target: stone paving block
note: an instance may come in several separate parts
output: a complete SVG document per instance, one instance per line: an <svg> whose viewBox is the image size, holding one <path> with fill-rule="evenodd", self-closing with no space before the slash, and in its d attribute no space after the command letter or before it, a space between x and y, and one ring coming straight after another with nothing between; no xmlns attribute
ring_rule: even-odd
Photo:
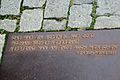
<svg viewBox="0 0 120 80"><path fill-rule="evenodd" d="M69 21L68 26L74 28L88 27L90 27L90 25L92 21L91 12L92 14L92 5L84 4L82 5L75 5L71 7Z"/></svg>
<svg viewBox="0 0 120 80"><path fill-rule="evenodd" d="M46 0L24 0L23 5L23 6L36 7L42 7Z"/></svg>
<svg viewBox="0 0 120 80"><path fill-rule="evenodd" d="M20 5L22 0L1 0L1 6L0 11L0 15L19 15L20 9Z"/></svg>
<svg viewBox="0 0 120 80"><path fill-rule="evenodd" d="M5 34L1 35L3 34L0 34L0 61L1 59L2 53L4 45L5 39Z"/></svg>
<svg viewBox="0 0 120 80"><path fill-rule="evenodd" d="M43 10L41 9L34 9L32 10L27 10L23 11L23 13L21 17L20 26L20 31L24 31L22 32L27 31L35 31L40 29L41 27L42 22L43 18Z"/></svg>
<svg viewBox="0 0 120 80"><path fill-rule="evenodd" d="M107 17L105 16L101 16L103 17L98 17L96 21L95 27L93 28L97 29L108 28L120 28L120 17L116 16Z"/></svg>
<svg viewBox="0 0 120 80"><path fill-rule="evenodd" d="M74 4L89 4L93 3L94 0L74 0Z"/></svg>
<svg viewBox="0 0 120 80"><path fill-rule="evenodd" d="M4 20L0 20L0 29L3 29L10 32L14 32L16 28L16 26L17 20L13 20L5 19Z"/></svg>
<svg viewBox="0 0 120 80"><path fill-rule="evenodd" d="M98 5L99 7L97 9L97 15L103 15L107 13L114 14L119 14L120 16L120 0L98 0Z"/></svg>
<svg viewBox="0 0 120 80"><path fill-rule="evenodd" d="M45 12L45 18L54 17L67 17L67 14L69 6L70 0L47 0L47 2Z"/></svg>
<svg viewBox="0 0 120 80"><path fill-rule="evenodd" d="M64 30L66 26L66 20L59 21L53 20L44 20L43 27L43 29L47 31L48 30Z"/></svg>

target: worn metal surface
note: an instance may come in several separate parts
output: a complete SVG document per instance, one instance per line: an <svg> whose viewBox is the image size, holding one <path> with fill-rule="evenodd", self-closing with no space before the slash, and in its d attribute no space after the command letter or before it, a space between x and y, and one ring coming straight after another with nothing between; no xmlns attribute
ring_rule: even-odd
<svg viewBox="0 0 120 80"><path fill-rule="evenodd" d="M3 57L3 61L0 67L0 80L120 80L120 30L100 30L98 31L88 31L58 32L37 33L11 33L8 38L7 43ZM75 48L78 44L78 46L83 45L91 45L91 46L95 45L99 46L100 45L105 45L112 46L112 48L110 46L111 50L116 44L117 47L110 51L114 51L117 53L109 55L108 53L104 54L95 54L100 51L99 50L94 48L95 49L85 49L87 48L81 49L80 49L79 53L82 49L84 51L88 50L88 52L92 50L96 50L96 53L91 55L92 54L87 54L83 55L81 54L77 54L77 52ZM64 35L64 38L63 36L58 38L52 37L45 37L48 35ZM70 36L73 34L83 34L83 36L73 37ZM42 41L42 43L37 44L33 43L35 40L40 41ZM68 41L71 40L76 40L74 39L78 39L78 40L72 43ZM106 51L110 50L108 46L108 50L103 46L104 49L99 49L104 51L105 49ZM53 49L50 47L54 45L58 47L57 49L55 48ZM49 47L44 49L39 47L45 46ZM28 41L28 43L23 43L20 41ZM24 37L23 39L23 36L33 36L31 37ZM90 36L85 37L86 33ZM30 46L34 46L34 48L30 48ZM18 44L13 42L18 41ZM66 47L62 47L66 45L69 45L65 48ZM61 43L58 43L59 39ZM65 44L65 40L67 39L66 43ZM18 46L20 47L16 49L15 47L19 47ZM43 42L44 41L48 42L47 43ZM13 47L15 48L13 50L12 46ZM92 36L91 38L91 34L92 32ZM55 39L56 41L55 43L54 41ZM40 36L41 34L41 37L37 37ZM79 41L79 43L76 42ZM19 37L14 37L17 36ZM70 49L65 49L68 48Z"/></svg>

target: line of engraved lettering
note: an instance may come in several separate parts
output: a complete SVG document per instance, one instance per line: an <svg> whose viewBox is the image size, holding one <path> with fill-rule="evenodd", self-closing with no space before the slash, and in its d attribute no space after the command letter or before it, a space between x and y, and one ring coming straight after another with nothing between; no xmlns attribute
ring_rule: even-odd
<svg viewBox="0 0 120 80"><path fill-rule="evenodd" d="M12 38L11 36L12 40L20 40L24 37L20 36L12 36Z"/></svg>
<svg viewBox="0 0 120 80"><path fill-rule="evenodd" d="M51 50L55 50L53 51L59 50L58 46L49 46L50 51Z"/></svg>
<svg viewBox="0 0 120 80"><path fill-rule="evenodd" d="M15 51L31 51L35 50L35 47L31 46L23 46L25 47L21 46L17 46L13 47L10 47L10 51L14 52Z"/></svg>
<svg viewBox="0 0 120 80"><path fill-rule="evenodd" d="M13 41L11 42L13 46L17 46L20 45L18 46L22 45L20 46L31 45L32 44L31 41Z"/></svg>
<svg viewBox="0 0 120 80"><path fill-rule="evenodd" d="M82 55L114 55L118 52L116 51L76 51L77 54Z"/></svg>
<svg viewBox="0 0 120 80"><path fill-rule="evenodd" d="M70 34L72 35L68 36L64 34L48 35L46 35L46 38L49 39L65 39L70 37L73 38L91 38L95 37L95 33L89 33L91 32L87 33L75 34ZM38 39L43 39L44 38L43 35L33 36L35 35L26 35L18 36L20 35L16 36L12 36L12 39L15 40L20 40L25 39L25 40Z"/></svg>
<svg viewBox="0 0 120 80"><path fill-rule="evenodd" d="M37 39L41 40L45 38L44 37L43 35L37 35L36 38Z"/></svg>
<svg viewBox="0 0 120 80"><path fill-rule="evenodd" d="M67 50L68 51L73 49L72 46L73 45L59 45L55 46L49 46L49 50L54 51L66 51Z"/></svg>
<svg viewBox="0 0 120 80"><path fill-rule="evenodd" d="M117 50L117 45L92 45L88 46L84 45L78 45L74 47L76 50L90 50L88 51L93 50L93 51L96 50L104 50L102 51L107 50Z"/></svg>
<svg viewBox="0 0 120 80"><path fill-rule="evenodd" d="M17 40L28 39L34 39L34 36L32 35L26 35L24 36L13 36L12 38L13 40Z"/></svg>
<svg viewBox="0 0 120 80"><path fill-rule="evenodd" d="M26 35L22 37L24 38L22 39L29 40L34 39L35 36L31 35Z"/></svg>
<svg viewBox="0 0 120 80"><path fill-rule="evenodd" d="M56 46L52 45L54 46L48 46L49 48L48 49L52 51L66 51L67 50L68 51L73 49L73 46L71 45L56 45L58 46L54 45Z"/></svg>
<svg viewBox="0 0 120 80"><path fill-rule="evenodd" d="M72 50L72 45L60 45L56 46L37 46L39 50L43 50L44 51L48 50L53 51L59 51Z"/></svg>
<svg viewBox="0 0 120 80"><path fill-rule="evenodd" d="M47 35L46 38L49 39L66 39L67 37L67 35L61 34L58 34L54 35Z"/></svg>
<svg viewBox="0 0 120 80"><path fill-rule="evenodd" d="M40 40L44 38L42 35L35 36L33 35L25 35L21 36L12 36L12 40L31 40L36 39Z"/></svg>
<svg viewBox="0 0 120 80"><path fill-rule="evenodd" d="M32 41L33 43L31 44L36 45L61 45L74 44L79 44L80 42L80 40L78 39L70 39L72 40L68 39L63 39L61 40L51 40L53 41L49 40L43 40L39 41L41 40L36 40Z"/></svg>
<svg viewBox="0 0 120 80"><path fill-rule="evenodd" d="M63 40L54 40L50 42L54 45L56 45L69 44L79 44L80 42L80 40L78 39L71 39L73 40L67 39L69 40L65 39L61 39Z"/></svg>
<svg viewBox="0 0 120 80"><path fill-rule="evenodd" d="M12 41L11 44L12 42L12 46L19 45L19 41Z"/></svg>
<svg viewBox="0 0 120 80"><path fill-rule="evenodd" d="M67 50L72 50L73 49L72 45L65 45L63 46L64 45L60 46L60 50L64 51Z"/></svg>
<svg viewBox="0 0 120 80"><path fill-rule="evenodd" d="M48 50L48 46L37 46L38 49L36 50L44 51Z"/></svg>
<svg viewBox="0 0 120 80"><path fill-rule="evenodd" d="M29 41L25 41L27 40L21 41L14 41L10 42L13 43L11 44L15 46L18 45L22 45L20 46L24 45L22 46L29 45L51 45L49 44L54 45L68 44L79 44L79 40L75 39L76 40L54 40L50 41L44 40L35 40L31 41L33 40Z"/></svg>
<svg viewBox="0 0 120 80"><path fill-rule="evenodd" d="M95 33L84 33L80 34L71 34L71 38L94 38L95 37Z"/></svg>

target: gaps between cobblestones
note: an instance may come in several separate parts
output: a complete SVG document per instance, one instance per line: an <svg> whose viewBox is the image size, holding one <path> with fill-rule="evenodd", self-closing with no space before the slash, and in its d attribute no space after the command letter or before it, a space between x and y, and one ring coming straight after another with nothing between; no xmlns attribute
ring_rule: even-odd
<svg viewBox="0 0 120 80"><path fill-rule="evenodd" d="M37 31L42 32L44 32L43 26L45 13L45 9L47 1L48 0L46 0L43 6L43 18L40 30Z"/></svg>
<svg viewBox="0 0 120 80"><path fill-rule="evenodd" d="M90 5L94 3L84 3L82 4L75 4L73 5L78 5L89 4L87 5L91 4Z"/></svg>
<svg viewBox="0 0 120 80"><path fill-rule="evenodd" d="M29 10L38 9L42 9L44 7L35 7L23 6L23 8L22 6L23 10Z"/></svg>
<svg viewBox="0 0 120 80"><path fill-rule="evenodd" d="M20 6L20 17L17 19L16 28L14 32L19 32L20 26L20 21L23 9L22 10L23 1L25 0L22 0Z"/></svg>
<svg viewBox="0 0 120 80"><path fill-rule="evenodd" d="M112 14L108 13L103 14L105 15L97 15L97 17L101 17L104 16L108 17L113 16L119 16L117 15Z"/></svg>
<svg viewBox="0 0 120 80"><path fill-rule="evenodd" d="M65 30L66 31L75 31L86 30L86 26L84 29L84 27L80 28L72 28L68 26Z"/></svg>
<svg viewBox="0 0 120 80"><path fill-rule="evenodd" d="M65 17L55 18L57 17L54 17L50 18L44 18L44 20L55 20L59 22L60 20L60 22L65 19L67 19Z"/></svg>
<svg viewBox="0 0 120 80"><path fill-rule="evenodd" d="M120 29L120 28L103 28L99 29L93 29L96 30L113 30Z"/></svg>
<svg viewBox="0 0 120 80"><path fill-rule="evenodd" d="M23 1L25 0L21 0L20 9L20 17L24 9L22 5L23 5Z"/></svg>
<svg viewBox="0 0 120 80"><path fill-rule="evenodd" d="M69 30L49 30L45 31L43 28L43 31L38 31L40 30L36 31L32 31L20 32L16 32L18 33L28 33L41 32L57 32L70 31L82 31L80 30L89 31L85 29L87 28L70 28L69 26ZM120 28L104 28L100 29L93 29L96 30L113 30L120 29ZM9 32L4 30L5 32L4 33L0 33L0 34L4 34L15 33L15 32ZM68 29L68 28L67 27L67 29ZM1 30L1 29L0 28L0 30ZM92 30L92 29L91 28L91 30Z"/></svg>
<svg viewBox="0 0 120 80"><path fill-rule="evenodd" d="M1 0L0 1L0 9L1 7Z"/></svg>
<svg viewBox="0 0 120 80"><path fill-rule="evenodd" d="M91 12L92 21L90 27L87 27L86 30L94 30L95 22L96 24L96 19L98 16L96 14L97 4L97 0L94 0L92 6L92 14Z"/></svg>
<svg viewBox="0 0 120 80"><path fill-rule="evenodd" d="M42 8L43 10L43 18L42 25L40 29L41 30L35 31L27 31L29 32L48 32L46 31L43 29L43 23L45 19L50 20L63 21L61 20L67 19L66 25L65 29L65 31L71 31L84 30L89 30L90 29L91 31L91 28L86 28L88 29L82 28L70 28L68 25L69 18L70 12L70 10L71 6L75 3L73 1L75 0L70 0L69 6L67 14L67 18L63 17L57 18L56 17L50 18L44 18L45 9L47 1L48 0L46 0L45 4L41 7L31 7L31 8L27 6L21 6L23 5L23 1L25 0L22 0L20 6L20 15L0 15L0 19L4 20L2 19L8 19L12 20L16 19L17 20L16 27L15 31L13 32L19 32L20 26L20 22L21 16L23 11L27 9L32 9L30 10ZM8 33L8 31L1 29L0 28L0 33L4 34L2 33ZM52 32L57 31L61 31L61 30L52 30L48 31L49 33L50 31ZM64 31L63 29L62 32L63 31Z"/></svg>
<svg viewBox="0 0 120 80"><path fill-rule="evenodd" d="M70 9L74 2L74 0L70 0L69 6L67 14L67 20L66 24L65 31L68 31L72 28L68 27L68 23L70 14Z"/></svg>
<svg viewBox="0 0 120 80"><path fill-rule="evenodd" d="M16 28L14 32L19 32L20 24L20 20L21 16L18 20L17 18Z"/></svg>
<svg viewBox="0 0 120 80"><path fill-rule="evenodd" d="M51 17L47 18L43 17L45 16L45 11L47 0L46 0L44 5L43 6L43 16L42 25L40 30L37 31L42 32L52 32L65 31L63 30L44 30L43 28L44 20L55 20L59 22L60 20L60 22L66 19L66 17Z"/></svg>
<svg viewBox="0 0 120 80"><path fill-rule="evenodd" d="M9 32L3 29L0 29L0 34L5 34L9 33Z"/></svg>
<svg viewBox="0 0 120 80"><path fill-rule="evenodd" d="M0 20L8 19L11 20L17 19L21 16L17 15L0 15Z"/></svg>
<svg viewBox="0 0 120 80"><path fill-rule="evenodd" d="M39 9L43 9L44 5L43 7L33 7L23 6L23 4L24 0L22 0L20 6L20 15L18 19L17 18L16 28L14 32L19 32L20 28L20 22L21 16L24 10L28 10ZM34 31L33 30L33 32L34 32Z"/></svg>

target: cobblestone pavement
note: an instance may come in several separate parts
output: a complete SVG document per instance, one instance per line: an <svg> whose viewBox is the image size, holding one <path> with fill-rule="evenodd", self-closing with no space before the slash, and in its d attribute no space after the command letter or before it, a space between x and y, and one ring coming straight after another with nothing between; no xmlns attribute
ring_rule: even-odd
<svg viewBox="0 0 120 80"><path fill-rule="evenodd" d="M77 30L75 31L81 30L85 30L104 29L109 29L113 28L117 29L120 28L120 0L0 0L0 55L3 51L3 48L5 44L5 39L9 32L32 32L37 31L35 32L58 31L66 31Z"/></svg>

